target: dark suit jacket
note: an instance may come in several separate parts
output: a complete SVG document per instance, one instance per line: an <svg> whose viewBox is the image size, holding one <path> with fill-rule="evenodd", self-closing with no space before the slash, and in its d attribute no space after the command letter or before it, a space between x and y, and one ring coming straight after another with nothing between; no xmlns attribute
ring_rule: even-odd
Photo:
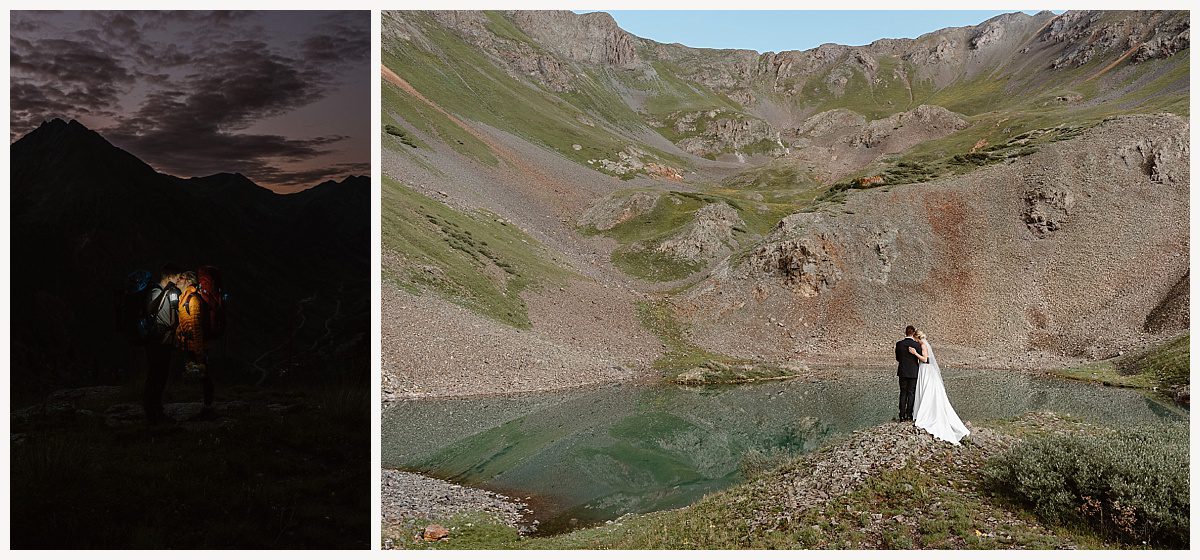
<svg viewBox="0 0 1200 560"><path fill-rule="evenodd" d="M920 363L918 357L909 353L908 348L913 348L919 354L921 351L920 343L913 339L906 337L896 343L895 351L898 368L897 372L899 377L910 378L917 378Z"/></svg>

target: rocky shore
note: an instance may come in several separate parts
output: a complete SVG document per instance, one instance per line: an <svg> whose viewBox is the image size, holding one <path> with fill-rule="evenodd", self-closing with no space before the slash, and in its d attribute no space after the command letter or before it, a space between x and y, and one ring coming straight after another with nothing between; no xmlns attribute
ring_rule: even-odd
<svg viewBox="0 0 1200 560"><path fill-rule="evenodd" d="M463 486L419 474L390 469L382 469L381 511L384 525L411 526L415 531L426 521L434 519L447 519L457 514L483 512L494 515L500 523L517 528L520 533L531 532L537 523L529 524L523 519L530 511L526 504L517 499L486 490Z"/></svg>

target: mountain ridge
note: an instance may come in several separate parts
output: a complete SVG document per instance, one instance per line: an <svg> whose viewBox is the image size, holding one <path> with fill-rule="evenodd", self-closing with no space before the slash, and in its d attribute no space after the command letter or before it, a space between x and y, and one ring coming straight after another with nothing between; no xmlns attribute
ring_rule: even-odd
<svg viewBox="0 0 1200 560"><path fill-rule="evenodd" d="M181 177L159 172L136 155L111 143L101 134L75 119L65 120L59 116L45 121L12 143L12 148L23 142L22 147L31 143L62 143L64 140L70 144L77 144L81 142L87 142L99 149L106 149L110 148L122 158L128 161L136 161L140 166L159 174L181 181L207 182L212 183L246 182L255 187L280 196L295 194L327 183L340 184L349 179L364 176L349 175L339 180L330 179L295 192L279 193L261 185L239 172L216 172L208 175L187 177Z"/></svg>

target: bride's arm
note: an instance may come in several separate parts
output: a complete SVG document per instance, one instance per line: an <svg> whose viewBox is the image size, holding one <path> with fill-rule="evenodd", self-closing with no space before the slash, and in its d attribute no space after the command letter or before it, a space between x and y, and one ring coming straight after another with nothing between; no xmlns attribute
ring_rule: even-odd
<svg viewBox="0 0 1200 560"><path fill-rule="evenodd" d="M921 362L929 362L928 357L926 351L927 346L923 344L922 347L922 353L918 353L916 350L911 347L908 348L909 352L914 355L918 357Z"/></svg>
<svg viewBox="0 0 1200 560"><path fill-rule="evenodd" d="M909 346L909 352L918 357L920 362L928 363L929 359L927 353L927 345L921 344L922 352L918 353L916 350Z"/></svg>

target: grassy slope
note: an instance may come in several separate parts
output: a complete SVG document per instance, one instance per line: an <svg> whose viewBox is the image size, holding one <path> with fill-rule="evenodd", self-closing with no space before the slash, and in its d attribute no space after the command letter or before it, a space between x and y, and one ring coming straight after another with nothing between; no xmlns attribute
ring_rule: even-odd
<svg viewBox="0 0 1200 560"><path fill-rule="evenodd" d="M852 176L868 176L886 172L890 164L899 161L934 163L944 168L938 175L968 171L975 166L956 166L945 161L957 155L967 154L977 142L985 141L990 150L1024 134L1061 125L1072 128L1085 128L1096 125L1106 118L1126 114L1166 111L1185 116L1189 113L1187 93L1171 93L1170 88L1188 75L1189 65L1185 52L1169 59L1122 65L1120 75L1094 80L1087 79L1110 62L1111 57L1100 57L1078 68L1056 70L1057 85L1035 89L1033 94L1015 94L1005 89L1005 81L984 77L956 83L930 94L929 98L917 102L939 105L968 116L969 127L942 138L931 140L915 146L898 158L877 163L857 172ZM1077 106L1109 90L1139 84L1134 91L1110 102L1088 107ZM1076 92L1084 97L1079 103L1067 104L1055 101L1056 97ZM1055 141L1063 138L1047 138L1034 142ZM1151 75L1160 72L1161 76L1150 80ZM1007 79L1020 82L1020 76Z"/></svg>
<svg viewBox="0 0 1200 560"><path fill-rule="evenodd" d="M734 230L734 236L740 245L748 246L768 232L784 217L810 205L823 190L806 171L786 162L777 161L730 177L720 184L704 186L699 192L669 191L662 196L650 212L630 219L604 232L585 227L581 232L586 235L604 235L617 241L621 246L613 253L612 260L623 272L639 278L655 281L668 281L682 279L701 269L704 263L684 262L656 252L652 248L678 234L692 223L695 212L707 204L724 203L734 208L747 226ZM613 196L626 196L634 191L623 191Z"/></svg>
<svg viewBox="0 0 1200 560"><path fill-rule="evenodd" d="M437 50L430 52L407 43L384 45L383 63L404 78L427 98L433 100L448 112L510 132L543 146L583 165L589 160L618 159L616 154L635 142L615 134L600 126L588 126L576 118L582 115L600 115L614 125L632 127L641 126L633 114L615 94L592 74L577 75L577 92L558 94L509 76L477 49L433 22L425 15L409 13L404 16L419 26ZM417 115L411 124L427 130L433 127L453 148L460 138L454 131L439 125L448 122L444 117ZM493 30L503 37L526 43L536 49L541 49L500 15L488 14ZM385 90L385 108L409 106L405 119L411 115L413 102L397 102L396 97L388 98L389 85ZM638 147L676 166L682 164L679 158L645 146ZM581 144L582 150L573 150L572 144Z"/></svg>
<svg viewBox="0 0 1200 560"><path fill-rule="evenodd" d="M1119 81L1122 85L1141 84L1134 92L1108 104L1083 109L1054 102L1056 96L1083 90L1085 100L1097 96L1096 80L1086 80L1110 60L1103 56L1085 66L1058 71L1063 84L1031 96L1014 95L1005 90L1006 80L1021 81L1021 76L1001 80L982 78L957 83L936 92L930 83L913 78L908 86L891 72L900 61L881 56L878 75L882 82L868 86L865 74L854 70L844 95L834 96L824 88L824 76L809 81L799 98L788 102L823 110L846 108L876 119L926 103L939 104L968 115L969 127L948 136L922 143L901 156L884 159L854 173L850 177L884 175L887 185L929 181L940 177L970 172L981 166L1022 157L1036 152L1042 145L1068 139L1110 117L1123 114L1164 110L1187 115L1187 95L1175 94L1155 95L1186 77L1189 68L1186 58L1147 61L1130 67ZM781 162L772 162L726 179L723 185L703 189L704 195L723 197L738 207L751 232L761 235L785 215L814 207L813 202L840 202L849 183L822 187ZM678 280L696 271L699 267L673 261L630 244L665 239L671 231L685 227L695 209L688 205L665 206L666 198L653 213L605 233L623 243L613 259L624 272L649 280ZM663 112L706 109L734 112L722 97L679 78L668 66L656 66L673 94L653 97L647 107L652 116L661 117ZM738 203L737 191L762 195L770 210L745 212L747 208L761 208L756 204ZM674 142L681 138L668 123L662 134ZM981 140L985 146L972 155L972 150ZM1147 79L1156 72L1163 72L1159 78Z"/></svg>
<svg viewBox="0 0 1200 560"><path fill-rule="evenodd" d="M667 61L652 61L651 65L655 71L656 79L646 79L639 75L619 75L626 84L634 89L649 92L649 96L644 105L643 110L647 114L660 119L677 112L715 109L739 112L743 109L739 104L725 96L701 84L689 81L680 77L682 73L678 67Z"/></svg>
<svg viewBox="0 0 1200 560"><path fill-rule="evenodd" d="M733 232L738 242L755 240L765 233L781 219L801 207L794 196L796 189L790 189L784 194L779 191L770 191L772 202L758 202L749 197L756 191L748 189L712 187L700 192L670 191L662 196L650 212L623 222L608 230L602 231L586 229L581 232L587 235L605 235L618 241L622 245L613 253L612 260L623 272L639 278L655 281L668 281L682 279L701 269L703 263L682 261L653 250L659 244L680 233L692 223L696 211L709 204L724 203L734 208L747 226Z"/></svg>
<svg viewBox="0 0 1200 560"><path fill-rule="evenodd" d="M888 56L880 56L877 60L879 65L875 75L880 83L870 83L867 75L856 68L851 70L844 92L838 96L829 90L825 82L832 71L819 75L808 81L802 91L801 105L815 107L817 112L839 109L848 109L874 120L911 109L921 104L931 88L918 81L912 84L912 92L904 81L894 76L894 70L902 63L899 59Z"/></svg>
<svg viewBox="0 0 1200 560"><path fill-rule="evenodd" d="M865 73L852 67L845 92L838 96L827 90L824 74L807 80L798 97L785 98L757 83L758 93L794 106L821 109L846 108L876 119L931 102L969 115L970 128L920 145L900 157L874 164L850 176L886 175L889 184L917 182L970 171L979 166L1033 153L1037 144L1058 140L1061 135L1038 135L1022 143L1014 140L1023 134L1066 123L1073 129L1089 127L1111 115L1152 110L1186 111L1186 94L1155 95L1188 74L1186 56L1124 65L1100 80L1088 80L1112 58L1101 54L1084 66L1055 70L1058 86L1036 88L1036 95L1017 95L1008 88L1031 88L1028 74L998 77L983 76L935 90L930 82L918 78L911 64L889 56L878 56L877 83L869 83ZM649 51L641 52L654 68L655 77L620 69L584 70L575 74L576 92L554 93L508 76L474 48L420 16L411 16L436 46L435 53L400 45L384 52L385 63L405 76L421 91L451 112L507 130L542 144L580 163L613 156L628 143L599 127L587 127L575 118L582 114L597 117L619 130L639 130L649 118L666 124L658 131L671 142L682 139L670 122L681 111L715 110L731 115L745 114L745 109L721 93L682 77L688 73L674 63L655 59ZM606 234L622 242L612 259L627 274L654 281L678 280L698 271L702 263L680 262L645 248L687 225L695 204L656 209L649 217L662 223L639 220ZM715 186L704 189L705 195L723 198L737 207L751 234L739 232L739 237L751 237L768 229L782 216L810 207L813 201L836 202L847 184L826 193L804 181L788 191L777 188L753 189L765 198L766 212L761 204L740 204L735 192L746 187ZM415 126L434 131L457 150L492 165L496 160L481 143L426 107L421 107L390 85L384 85L385 106ZM1132 106L1104 105L1086 110L1054 103L1056 95L1081 92L1085 101L1112 87L1137 83L1142 87L1118 101ZM489 29L499 36L541 51L536 43L500 14L488 12ZM617 86L647 93L639 115L615 92ZM969 155L973 146L983 139L992 157ZM743 174L771 176L775 162ZM897 78L893 71L904 63L908 80ZM1150 81L1147 77L1165 69L1165 75ZM569 147L575 142L584 147L577 152Z"/></svg>
<svg viewBox="0 0 1200 560"><path fill-rule="evenodd" d="M384 125L402 126L406 123L440 139L454 150L485 165L495 166L498 162L497 158L483 142L460 127L446 116L402 91L393 84L383 81L381 86L382 100L382 113ZM395 151L402 152L407 148L429 148L422 142L415 146L405 146L400 140L384 132L384 146ZM396 117L405 121L402 124Z"/></svg>
<svg viewBox="0 0 1200 560"><path fill-rule="evenodd" d="M402 257L402 265L385 266L384 277L411 291L430 289L447 299L481 314L511 325L524 328L531 326L520 291L532 286L561 279L567 273L550 261L536 241L514 226L486 212L463 213L425 196L386 176L383 181L382 213L381 218L384 249Z"/></svg>

